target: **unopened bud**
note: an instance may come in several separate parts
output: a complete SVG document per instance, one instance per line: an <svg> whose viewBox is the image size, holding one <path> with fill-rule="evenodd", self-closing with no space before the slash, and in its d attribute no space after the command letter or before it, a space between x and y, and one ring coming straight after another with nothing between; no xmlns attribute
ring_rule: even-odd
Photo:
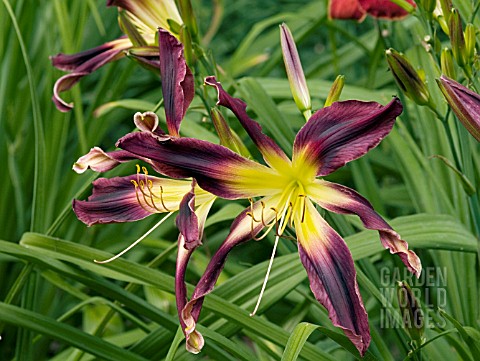
<svg viewBox="0 0 480 361"><path fill-rule="evenodd" d="M439 0L440 6L441 11L446 22L448 23L450 16L451 10L453 5L452 4L452 0Z"/></svg>
<svg viewBox="0 0 480 361"><path fill-rule="evenodd" d="M467 27L466 28L464 33L465 43L465 49L464 58L468 64L472 64L475 56L476 35L475 26L470 23L465 26Z"/></svg>
<svg viewBox="0 0 480 361"><path fill-rule="evenodd" d="M455 78L456 76L455 67L454 67L452 51L448 48L444 48L442 51L441 56L441 67L442 73L451 78Z"/></svg>
<svg viewBox="0 0 480 361"><path fill-rule="evenodd" d="M474 92L455 81L445 76L441 76L437 81L438 84L447 102L458 119L472 136L476 138L476 140L480 142L480 95Z"/></svg>
<svg viewBox="0 0 480 361"><path fill-rule="evenodd" d="M418 73L404 55L399 53L393 49L388 49L386 52L386 56L389 67L398 85L407 96L419 105L425 105L429 103L430 99L430 95L427 87L423 80L420 77Z"/></svg>
<svg viewBox="0 0 480 361"><path fill-rule="evenodd" d="M190 0L179 0L178 3L182 19L187 28L190 33L190 36L194 39L196 39L198 34L198 28L195 16L193 10L192 5Z"/></svg>
<svg viewBox="0 0 480 361"><path fill-rule="evenodd" d="M463 67L466 63L464 56L465 52L466 52L464 35L460 15L456 9L452 9L450 14L449 25L450 40L454 58L459 66Z"/></svg>
<svg viewBox="0 0 480 361"><path fill-rule="evenodd" d="M401 315L404 323L404 326L408 332L412 340L416 342L419 345L423 343L424 323L424 317L419 303L408 284L404 281L398 282L397 289L398 302L401 311Z"/></svg>
<svg viewBox="0 0 480 361"><path fill-rule="evenodd" d="M327 107L331 105L339 99L344 86L345 80L345 76L343 75L339 75L335 80L330 90L326 99L324 107Z"/></svg>
<svg viewBox="0 0 480 361"><path fill-rule="evenodd" d="M295 102L299 110L300 110L307 120L311 114L311 101L309 92L297 49L292 35L286 24L282 24L280 27L282 52L286 70L292 94Z"/></svg>
<svg viewBox="0 0 480 361"><path fill-rule="evenodd" d="M436 6L436 0L420 0L419 2L419 6L427 13L428 13L430 17L431 15L434 10Z"/></svg>
<svg viewBox="0 0 480 361"><path fill-rule="evenodd" d="M452 0L438 0L435 8L433 14L434 19L438 22L441 28L446 35L449 36L449 31L448 20L450 16L450 11L452 6L451 1Z"/></svg>
<svg viewBox="0 0 480 361"><path fill-rule="evenodd" d="M217 108L212 108L210 114L215 128L220 140L220 144L228 148L237 153L246 157L250 157L250 154L248 150L236 133L230 128L221 113Z"/></svg>
<svg viewBox="0 0 480 361"><path fill-rule="evenodd" d="M182 27L179 34L180 35L179 39L182 44L183 44L184 48L184 54L185 60L188 66L192 69L193 69L193 65L195 61L195 56L194 56L192 40L191 35L187 28L183 25Z"/></svg>

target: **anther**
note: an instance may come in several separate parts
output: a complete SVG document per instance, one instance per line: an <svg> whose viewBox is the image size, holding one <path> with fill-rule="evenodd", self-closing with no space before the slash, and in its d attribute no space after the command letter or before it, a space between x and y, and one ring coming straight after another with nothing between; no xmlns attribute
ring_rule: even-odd
<svg viewBox="0 0 480 361"><path fill-rule="evenodd" d="M302 200L303 206L302 208L302 212L301 223L303 223L305 219L306 207L306 196L302 194L303 195L299 195L299 196Z"/></svg>
<svg viewBox="0 0 480 361"><path fill-rule="evenodd" d="M141 201L140 200L138 193L139 191L139 185L136 180L131 180L131 182L135 187L135 192L137 200L137 201L142 208L146 211L150 213L151 213L151 211L145 208ZM143 195L143 192L142 193Z"/></svg>
<svg viewBox="0 0 480 361"><path fill-rule="evenodd" d="M250 203L250 209L251 211L249 212L251 217L252 217L253 221L257 222L258 223L262 221L255 219L253 206L254 202L252 198L248 198L248 199Z"/></svg>

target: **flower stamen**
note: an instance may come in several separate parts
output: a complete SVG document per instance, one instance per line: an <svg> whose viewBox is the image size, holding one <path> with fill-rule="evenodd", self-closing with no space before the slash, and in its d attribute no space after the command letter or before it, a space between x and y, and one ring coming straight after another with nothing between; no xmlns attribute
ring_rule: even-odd
<svg viewBox="0 0 480 361"><path fill-rule="evenodd" d="M305 218L306 206L306 195L302 194L299 194L298 196L302 201L302 210L301 223L304 223Z"/></svg>
<svg viewBox="0 0 480 361"><path fill-rule="evenodd" d="M147 209L140 200L140 198L138 194L140 186L139 185L136 180L131 180L131 182L135 187L135 192L137 200L137 201L142 208L147 212L151 213L151 210ZM143 195L143 191L140 190L142 193Z"/></svg>
<svg viewBox="0 0 480 361"><path fill-rule="evenodd" d="M273 263L280 236L277 231L275 239L274 245L268 266L266 275L264 281L262 285L261 291L255 307L250 316L254 316L257 312L264 294L266 287ZM284 207L284 210L279 223L277 221L278 211L274 207L270 208L275 211L275 216L276 220L275 222L278 231L278 228L283 228L284 223L286 214L285 210L288 207Z"/></svg>
<svg viewBox="0 0 480 361"><path fill-rule="evenodd" d="M161 213L165 212L173 212L166 207L163 197L164 192L163 187L159 184L160 190L160 196L156 195L153 190L153 181L148 178L148 171L145 166L141 168L137 163L137 181L132 180L131 182L135 185L136 191L137 199L142 208L149 212L143 205L139 198L138 193L138 189L141 192L146 205L151 208L152 208ZM154 198L159 199L163 208L164 209L160 209L156 204ZM140 179L140 169L142 169L144 176L144 180ZM148 192L143 188L147 188ZM150 203L148 199L149 197L151 204Z"/></svg>

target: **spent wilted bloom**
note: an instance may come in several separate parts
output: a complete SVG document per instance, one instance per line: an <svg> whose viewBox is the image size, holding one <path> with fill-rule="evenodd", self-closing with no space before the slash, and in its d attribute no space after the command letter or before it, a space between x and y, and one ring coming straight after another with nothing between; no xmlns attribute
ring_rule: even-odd
<svg viewBox="0 0 480 361"><path fill-rule="evenodd" d="M266 165L247 159L223 146L192 138L163 138L147 132L131 133L119 140L118 145L123 150L163 165L166 175L175 178L193 177L202 189L225 199L249 199L250 205L233 222L229 234L209 263L192 296L182 312L182 322L187 339L187 349L199 350L203 341L195 327L202 307L203 299L213 289L229 253L234 246L252 239L262 239L270 232L275 232L277 243L288 225L296 231L300 258L308 274L311 288L317 300L325 306L334 325L341 328L362 354L366 352L370 339L367 315L359 292L353 260L347 245L338 233L331 228L316 209L315 204L332 212L358 215L366 228L378 231L383 246L399 256L411 272L419 276L422 264L417 256L391 227L374 210L367 200L350 188L321 179L349 162L362 156L378 144L391 130L396 118L402 111L402 106L397 97L385 106L372 102L351 101L337 102L314 113L297 134L293 147L293 156L291 160L275 142L262 132L260 125L247 115L246 105L242 100L230 96L214 77L207 77L204 83L217 89L218 105L226 107L234 113L263 156Z"/></svg>
<svg viewBox="0 0 480 361"><path fill-rule="evenodd" d="M190 255L201 243L205 221L216 196L198 187L196 181L191 179L173 179L149 175L147 168L137 165L137 174L109 179L101 178L93 182L93 192L87 201L73 200L73 209L78 218L89 226L94 224L128 222L136 221L154 214L164 213L168 214L153 227L158 226L173 213L178 211L176 224L180 232L178 239L178 250L175 283L177 304L179 316L187 301L185 279L185 272ZM159 127L159 119L154 112L136 113L134 117L135 124L142 134L147 134L165 140L179 137L180 124L194 96L193 77L183 57L183 47L169 32L159 29L160 55L159 59L168 134ZM162 175L169 174L168 166L146 157L141 157L124 150L106 152L96 146L75 163L73 169L80 174L89 168L95 171L102 172L108 171L121 163L133 160L140 160L145 162ZM152 229L120 254L102 263L115 259L143 239ZM200 334L197 338L201 346L203 341ZM182 322L183 330L186 325Z"/></svg>
<svg viewBox="0 0 480 361"><path fill-rule="evenodd" d="M67 112L73 108L73 104L67 102L60 97L60 93L68 90L83 77L93 72L108 63L122 58L127 55L127 51L138 52L131 55L142 62L142 55L151 56L153 47L154 56L158 59L158 45L155 38L158 28L174 30L180 29L182 21L174 0L107 0L107 6L117 6L119 10L119 23L122 30L126 35L91 49L75 54L69 55L61 53L51 57L53 66L68 73L57 80L54 86L53 99L56 106L60 111Z"/></svg>
<svg viewBox="0 0 480 361"><path fill-rule="evenodd" d="M462 124L475 139L480 142L480 95L471 90L452 79L451 79L444 75L443 75L436 81L450 107Z"/></svg>
<svg viewBox="0 0 480 361"><path fill-rule="evenodd" d="M405 17L410 14L408 11L388 0L329 0L328 7L328 15L330 19L349 19L356 20L360 22L364 20L367 15L377 18L392 20L397 20ZM413 0L406 0L411 5L412 11L415 9L416 5Z"/></svg>

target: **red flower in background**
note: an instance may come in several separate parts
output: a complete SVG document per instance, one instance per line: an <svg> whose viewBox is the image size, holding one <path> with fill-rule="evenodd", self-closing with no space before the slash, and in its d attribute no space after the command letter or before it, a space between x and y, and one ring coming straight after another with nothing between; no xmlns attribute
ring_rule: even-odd
<svg viewBox="0 0 480 361"><path fill-rule="evenodd" d="M330 0L328 6L328 16L332 19L350 19L357 20L360 22L364 20L367 15L369 15L378 18L393 20L401 19L409 15L409 12L389 0ZM414 7L416 7L414 0L405 0Z"/></svg>

